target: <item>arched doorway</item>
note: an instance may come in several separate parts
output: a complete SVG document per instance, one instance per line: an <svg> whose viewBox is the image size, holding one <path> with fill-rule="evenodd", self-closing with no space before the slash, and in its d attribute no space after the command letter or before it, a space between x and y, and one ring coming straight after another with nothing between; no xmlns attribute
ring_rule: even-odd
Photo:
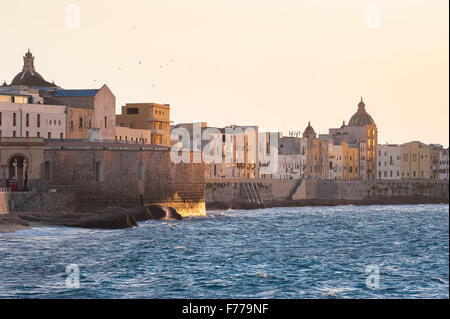
<svg viewBox="0 0 450 319"><path fill-rule="evenodd" d="M15 155L10 158L8 165L9 177L8 175L10 185L16 185L14 188L19 191L28 190L28 161L26 157L22 155Z"/></svg>

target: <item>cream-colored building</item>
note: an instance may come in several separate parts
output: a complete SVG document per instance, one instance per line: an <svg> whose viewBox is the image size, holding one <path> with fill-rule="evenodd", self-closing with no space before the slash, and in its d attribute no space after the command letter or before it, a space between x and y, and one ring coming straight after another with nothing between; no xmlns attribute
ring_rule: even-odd
<svg viewBox="0 0 450 319"><path fill-rule="evenodd" d="M359 179L377 179L377 154L376 150L378 141L378 132L377 127L372 117L366 112L365 104L361 97L361 100L358 105L358 110L350 119L347 126L344 122L340 128L333 128L329 130L329 134L330 142L336 145L340 145L344 141L349 144L353 145L358 144L359 162Z"/></svg>
<svg viewBox="0 0 450 319"><path fill-rule="evenodd" d="M329 159L330 163L329 172L329 179L338 179L338 180L343 178L343 147L344 146L340 145L329 144Z"/></svg>
<svg viewBox="0 0 450 319"><path fill-rule="evenodd" d="M392 144L387 144L381 145L380 143L377 147L378 157L377 156L378 164L377 172L378 174L378 179L392 180L393 179L402 179L402 155L401 146Z"/></svg>
<svg viewBox="0 0 450 319"><path fill-rule="evenodd" d="M151 137L150 130L146 129L132 129L128 127L121 127L117 126L116 129L116 135L115 137L116 141L120 141L133 142L141 144L150 144L151 142Z"/></svg>
<svg viewBox="0 0 450 319"><path fill-rule="evenodd" d="M449 148L445 149L443 149L440 151L439 162L439 179L442 180L449 180Z"/></svg>
<svg viewBox="0 0 450 319"><path fill-rule="evenodd" d="M427 145L418 141L414 141L401 145L402 159L402 179L430 179L430 147Z"/></svg>
<svg viewBox="0 0 450 319"><path fill-rule="evenodd" d="M294 137L279 137L278 166L277 173L272 174L272 178L277 179L303 179L307 177L306 171L307 161L306 146L306 142L304 138Z"/></svg>
<svg viewBox="0 0 450 319"><path fill-rule="evenodd" d="M128 127L134 129L143 129L150 130L151 138L151 144L170 146L170 104L145 103L129 103L122 107L122 114L116 116L116 125L122 127Z"/></svg>
<svg viewBox="0 0 450 319"><path fill-rule="evenodd" d="M0 136L5 137L35 137L59 139L66 138L66 107L59 105L29 104L28 101L32 101L31 97L24 96L24 99L18 99L12 95L9 96L5 93L0 93ZM7 103L8 97L10 98Z"/></svg>

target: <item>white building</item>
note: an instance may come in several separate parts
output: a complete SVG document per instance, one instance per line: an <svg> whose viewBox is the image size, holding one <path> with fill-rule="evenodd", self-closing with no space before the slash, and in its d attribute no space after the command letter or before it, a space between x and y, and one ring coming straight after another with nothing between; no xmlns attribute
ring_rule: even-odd
<svg viewBox="0 0 450 319"><path fill-rule="evenodd" d="M440 150L439 163L439 179L442 180L449 180L449 148L445 149Z"/></svg>
<svg viewBox="0 0 450 319"><path fill-rule="evenodd" d="M5 137L31 137L54 138L66 138L66 107L57 105L32 104L26 103L30 100L25 97L21 99L14 98L7 102L7 93L0 93L2 98L0 101L0 136Z"/></svg>
<svg viewBox="0 0 450 319"><path fill-rule="evenodd" d="M294 137L281 137L279 140L278 167L276 174L272 174L272 178L277 179L302 179L306 178L306 162L307 158L306 153L307 147L307 143L306 139L302 138Z"/></svg>
<svg viewBox="0 0 450 319"><path fill-rule="evenodd" d="M377 146L378 157L377 155L377 179L402 179L402 171L401 150L401 146L392 144L387 144L383 145L379 144Z"/></svg>
<svg viewBox="0 0 450 319"><path fill-rule="evenodd" d="M342 162L343 150L342 145L336 145L328 143L329 155L329 159L330 163L329 172L329 179L342 179L342 175L343 169Z"/></svg>

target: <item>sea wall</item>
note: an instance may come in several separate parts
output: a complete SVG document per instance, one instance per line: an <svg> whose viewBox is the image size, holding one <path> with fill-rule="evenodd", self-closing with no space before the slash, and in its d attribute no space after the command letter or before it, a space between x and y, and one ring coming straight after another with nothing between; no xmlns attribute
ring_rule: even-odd
<svg viewBox="0 0 450 319"><path fill-rule="evenodd" d="M79 212L99 210L107 206L116 206L126 208L136 207L144 205L160 204L175 207L182 216L206 214L205 205L204 180L204 164L173 164L170 160L169 148L156 146L113 143L50 142L44 150L44 161L41 169L42 175L39 184L38 191L45 193L72 193L74 197L74 210Z"/></svg>
<svg viewBox="0 0 450 319"><path fill-rule="evenodd" d="M448 181L428 180L360 180L356 181L346 180L281 180L259 179L206 179L206 203L208 209L243 208L248 208L274 206L311 204L380 203L389 203L448 202L449 192Z"/></svg>

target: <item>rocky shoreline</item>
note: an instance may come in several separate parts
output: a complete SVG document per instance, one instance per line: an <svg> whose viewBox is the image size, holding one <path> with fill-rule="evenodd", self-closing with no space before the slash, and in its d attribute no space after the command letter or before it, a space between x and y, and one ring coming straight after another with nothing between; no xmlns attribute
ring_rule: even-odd
<svg viewBox="0 0 450 319"><path fill-rule="evenodd" d="M15 212L8 214L0 215L0 233L12 232L33 226L60 226L84 228L111 229L120 229L133 227L137 227L139 221L154 220L183 220L182 216L172 207L163 207L159 205L151 205L153 206L127 209L119 207L108 207L96 212L85 212L81 213L67 212Z"/></svg>
<svg viewBox="0 0 450 319"><path fill-rule="evenodd" d="M80 213L70 212L16 212L4 215L0 215L0 233L7 233L35 226L60 226L84 228L111 229L120 229L133 227L137 227L139 221L154 220L180 220L184 218L172 207L163 207L159 205L153 205L148 207L130 208L112 207L108 207L96 212L84 212ZM420 204L449 204L449 197L437 198L431 198L424 196L403 197L379 198L373 198L361 200L335 200L317 199L301 200L279 201L266 201L263 205L255 203L243 202L206 202L206 210L248 209L256 209L276 207L330 206L347 205L397 205Z"/></svg>

